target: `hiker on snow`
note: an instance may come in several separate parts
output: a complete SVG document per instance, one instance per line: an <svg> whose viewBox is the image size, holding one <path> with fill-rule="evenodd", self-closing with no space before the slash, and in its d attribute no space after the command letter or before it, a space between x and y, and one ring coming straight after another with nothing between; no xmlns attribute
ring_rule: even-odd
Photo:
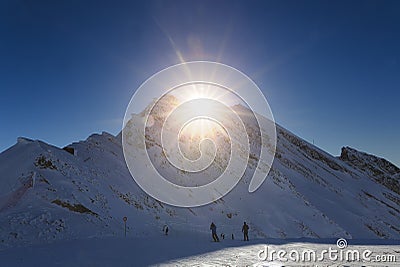
<svg viewBox="0 0 400 267"><path fill-rule="evenodd" d="M214 242L219 242L219 240L218 236L216 232L216 225L212 222L210 226L210 230L212 231L212 235Z"/></svg>
<svg viewBox="0 0 400 267"><path fill-rule="evenodd" d="M249 227L246 223L245 221L242 227L242 231L244 235L244 241L249 241L248 234Z"/></svg>

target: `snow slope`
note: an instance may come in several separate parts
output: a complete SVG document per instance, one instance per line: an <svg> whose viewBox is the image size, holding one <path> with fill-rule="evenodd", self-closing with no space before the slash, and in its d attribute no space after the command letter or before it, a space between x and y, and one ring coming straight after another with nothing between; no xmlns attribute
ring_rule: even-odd
<svg viewBox="0 0 400 267"><path fill-rule="evenodd" d="M164 224L169 225L171 236L182 236L195 233L208 238L210 221L216 222L218 232L238 239L241 235L241 226L244 220L250 225L250 238L335 238L340 237L362 239L400 239L400 220L399 169L385 160L345 147L341 157L337 158L310 144L278 125L276 156L270 173L260 188L253 193L248 193L248 185L255 165L252 158L244 176L236 187L220 200L206 206L194 208L179 208L166 205L146 195L132 179L124 161L121 144L121 135L116 136L106 133L91 135L87 140L72 144L63 150L40 141L19 138L17 144L0 154L0 248L94 237L120 237L124 235L123 217L127 215L127 236L132 238L161 237ZM166 164L156 140L148 140L150 153L162 172L179 182L185 182L183 173L178 172ZM207 177L217 176L219 166L210 166ZM248 125L251 130L252 124L249 120ZM140 119L140 114L132 119Z"/></svg>
<svg viewBox="0 0 400 267"><path fill-rule="evenodd" d="M205 236L189 236L138 238L95 238L71 240L49 244L44 244L28 247L17 247L6 250L0 252L0 263L4 266L12 267L17 266L95 266L99 267L106 266L130 267L153 266L252 266L256 267L267 266L384 266L396 267L400 261L400 246L391 241L363 240L351 240L348 247L342 251L357 250L360 254L360 258L343 258L343 260L325 255L322 259L321 252L330 248L339 251L336 245L336 240L324 239L294 239L288 240L280 239L252 240L245 242L238 240L224 240L219 243L211 243ZM264 259L265 255L259 255L260 251L265 251L266 245L269 251L283 250L287 252L294 251L301 253L306 250L316 252L316 258L308 261L306 257L289 261L279 259L275 256ZM362 253L369 249L372 253L369 259L362 259ZM384 262L377 262L379 256L379 260Z"/></svg>

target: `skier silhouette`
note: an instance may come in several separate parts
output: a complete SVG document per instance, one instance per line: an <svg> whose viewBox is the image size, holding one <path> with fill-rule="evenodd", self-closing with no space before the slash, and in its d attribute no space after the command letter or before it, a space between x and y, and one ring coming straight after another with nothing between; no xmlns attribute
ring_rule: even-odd
<svg viewBox="0 0 400 267"><path fill-rule="evenodd" d="M212 237L214 241L215 242L219 242L219 240L218 236L216 232L216 225L212 222L210 226L210 230L212 231Z"/></svg>
<svg viewBox="0 0 400 267"><path fill-rule="evenodd" d="M164 225L163 230L164 234L167 235L168 235L169 229L167 225Z"/></svg>
<svg viewBox="0 0 400 267"><path fill-rule="evenodd" d="M242 227L242 231L244 235L244 241L249 241L248 234L249 227L246 223L245 221Z"/></svg>

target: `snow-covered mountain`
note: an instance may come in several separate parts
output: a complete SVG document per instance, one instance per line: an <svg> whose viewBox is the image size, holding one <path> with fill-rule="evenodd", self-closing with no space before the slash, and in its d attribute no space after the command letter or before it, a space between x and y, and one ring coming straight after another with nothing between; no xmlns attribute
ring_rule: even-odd
<svg viewBox="0 0 400 267"><path fill-rule="evenodd" d="M123 216L127 216L127 235L134 237L161 235L164 224L169 226L171 235L198 234L209 234L209 225L212 220L218 225L218 231L228 236L240 236L243 220L249 223L252 237L274 237L279 238L314 237L377 238L400 239L400 169L385 160L347 147L342 149L341 157L335 157L308 143L282 127L277 126L277 143L275 159L268 177L259 189L252 194L247 191L256 158L252 158L244 176L233 190L221 199L205 206L194 208L178 208L161 203L145 194L132 179L125 162L121 144L121 134L114 136L105 132L91 135L87 140L72 144L62 149L40 141L18 138L18 143L0 154L0 247L47 242L64 239L72 239L99 236L124 236ZM182 173L171 169L162 157L155 156L161 154L160 143L148 137L146 144L154 161L160 166L159 171L174 177L176 182L186 183ZM208 178L212 178L225 163L222 157L219 162L208 169ZM132 120L141 118L139 113ZM160 127L155 119L154 127ZM247 123L251 130L251 121ZM187 185L195 185L189 181Z"/></svg>

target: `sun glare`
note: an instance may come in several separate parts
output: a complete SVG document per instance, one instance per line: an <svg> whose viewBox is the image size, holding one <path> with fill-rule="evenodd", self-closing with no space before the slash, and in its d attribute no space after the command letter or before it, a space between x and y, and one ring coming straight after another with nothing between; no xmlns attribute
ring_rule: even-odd
<svg viewBox="0 0 400 267"><path fill-rule="evenodd" d="M210 120L206 118L198 118L193 120L187 124L185 126L182 130L181 134L190 138L190 139L194 139L198 138L201 140L206 138L210 138L212 139L218 135L219 133L224 135L225 131L220 125L219 125L214 121Z"/></svg>
<svg viewBox="0 0 400 267"><path fill-rule="evenodd" d="M179 104L183 104L183 103L198 99L209 99L214 101L191 102L189 107L193 110L198 111L197 114L201 114L203 110L206 111L210 114L220 114L222 112L227 112L216 106L215 101L219 102L226 107L231 107L236 104L241 103L241 99L231 91L218 85L214 84L194 83L196 84L186 84L177 88L176 88L169 92L178 100ZM199 117L189 122L181 129L181 133L191 138L200 137L201 139L208 138L213 138L218 134L225 135L227 134L224 128L219 125L217 121L204 117Z"/></svg>

